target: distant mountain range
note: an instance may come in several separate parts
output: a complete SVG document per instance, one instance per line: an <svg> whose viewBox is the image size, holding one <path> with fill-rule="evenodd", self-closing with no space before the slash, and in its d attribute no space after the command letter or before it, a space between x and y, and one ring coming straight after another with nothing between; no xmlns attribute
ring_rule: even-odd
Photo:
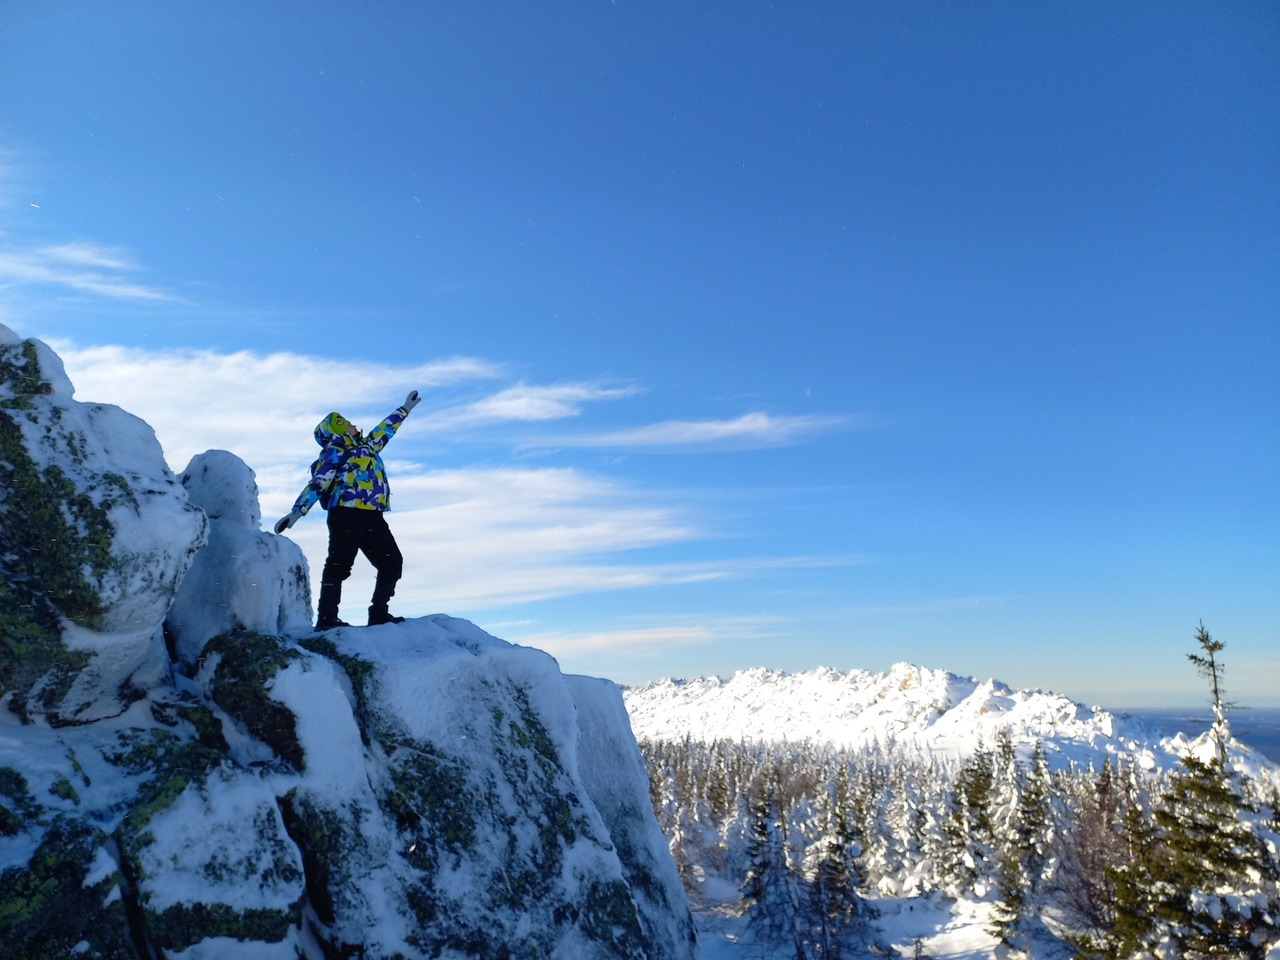
<svg viewBox="0 0 1280 960"><path fill-rule="evenodd" d="M1212 750L1207 734L1167 736L1143 720L1087 707L1051 692L1013 689L997 680L980 680L900 662L885 673L824 668L794 673L759 668L740 671L729 678L666 679L623 691L636 738L663 739L742 739L756 742L819 741L850 748L925 751L942 759L962 760L982 745L991 746L1006 732L1020 752L1027 753L1040 742L1052 766L1101 764L1106 756L1147 767L1173 767L1186 752ZM1280 766L1238 742L1232 742L1232 758L1244 771L1280 781Z"/></svg>

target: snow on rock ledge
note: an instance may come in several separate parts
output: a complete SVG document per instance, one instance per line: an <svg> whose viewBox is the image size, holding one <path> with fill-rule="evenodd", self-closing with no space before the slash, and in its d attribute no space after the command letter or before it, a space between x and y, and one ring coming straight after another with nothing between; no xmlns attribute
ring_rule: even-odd
<svg viewBox="0 0 1280 960"><path fill-rule="evenodd" d="M211 524L207 545L198 552L179 589L166 621L174 642L175 659L186 668L195 663L208 640L217 635L240 630L296 636L311 627L310 582L306 558L294 541L259 530L261 516L254 473L242 460L227 451L211 450L194 457L180 476L191 503L203 510Z"/></svg>
<svg viewBox="0 0 1280 960"><path fill-rule="evenodd" d="M649 803L648 780L617 687L606 681L564 677L549 655L495 639L468 622L437 616L373 628L350 628L295 640L247 632L216 637L207 644L199 673L176 689L158 689L119 718L67 729L20 723L11 713L0 713L0 939L26 957L155 955L187 958L359 956L374 960L510 956L571 960L694 960L696 950L688 902Z"/></svg>
<svg viewBox="0 0 1280 960"><path fill-rule="evenodd" d="M376 956L509 956L581 958L691 958L692 922L681 885L649 805L647 776L616 685L564 676L549 655L495 639L466 621L437 616L384 627L343 629L300 642L311 655L290 661L274 678L270 695L295 715L301 771L286 797L286 821L312 871L330 878L331 898L313 898L321 938L343 950L354 944Z"/></svg>
<svg viewBox="0 0 1280 960"><path fill-rule="evenodd" d="M76 402L60 358L41 341L20 338L6 327L0 327L0 696L8 697L11 708L56 724L86 722L117 714L169 669L160 630L178 583L206 536L206 522L169 471L153 431L146 423L116 407Z"/></svg>

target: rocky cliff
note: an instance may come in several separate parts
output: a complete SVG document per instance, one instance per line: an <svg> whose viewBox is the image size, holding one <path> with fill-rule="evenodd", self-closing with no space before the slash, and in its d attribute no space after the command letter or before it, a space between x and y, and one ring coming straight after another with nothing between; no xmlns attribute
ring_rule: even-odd
<svg viewBox="0 0 1280 960"><path fill-rule="evenodd" d="M57 357L46 346L0 327L0 848L0 944L14 957L285 958L690 958L697 954L687 902L649 805L647 776L618 689L607 681L564 676L549 655L498 640L471 624L444 616L318 634L311 631L306 560L290 541L262 532L252 471L232 455L215 450L194 459L179 479L169 471L151 429L118 408L78 403Z"/></svg>

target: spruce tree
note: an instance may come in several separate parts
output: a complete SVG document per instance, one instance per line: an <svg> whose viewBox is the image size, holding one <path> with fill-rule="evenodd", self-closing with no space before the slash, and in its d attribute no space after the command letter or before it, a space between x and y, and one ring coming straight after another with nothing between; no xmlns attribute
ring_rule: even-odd
<svg viewBox="0 0 1280 960"><path fill-rule="evenodd" d="M993 754L980 746L961 768L953 788L949 812L944 825L946 862L943 866L946 890L957 895L972 892L979 886L984 887L994 872L992 802L995 783L995 763Z"/></svg>
<svg viewBox="0 0 1280 960"><path fill-rule="evenodd" d="M1227 762L1228 733L1221 681L1223 665L1218 655L1226 645L1212 639L1201 622L1195 636L1202 653L1187 656L1209 682L1215 721L1213 731L1215 754L1209 761L1189 753L1182 761L1183 769L1172 773L1148 821L1132 805L1127 827L1131 855L1108 873L1115 888L1113 925L1104 939L1102 956L1117 958L1146 955L1173 960L1262 960L1268 944L1277 940L1280 905L1276 859L1264 836L1265 826L1249 800L1247 784L1233 773Z"/></svg>
<svg viewBox="0 0 1280 960"><path fill-rule="evenodd" d="M996 875L1000 898L993 910L993 935L1009 946L1027 951L1041 930L1037 908L1042 890L1053 880L1056 865L1052 849L1056 826L1053 808L1053 787L1042 745L1037 743L1028 767L1013 779L1016 792L1012 817L997 854Z"/></svg>
<svg viewBox="0 0 1280 960"><path fill-rule="evenodd" d="M877 912L863 899L860 892L865 883L865 872L860 861L859 832L852 819L849 801L850 793L847 768L842 765L826 795L824 831L819 841L817 859L809 886L808 917L814 954L827 960L853 955L853 948L866 945L872 939L871 924Z"/></svg>
<svg viewBox="0 0 1280 960"><path fill-rule="evenodd" d="M1189 754L1182 760L1185 769L1174 774L1155 812L1155 822L1163 843L1163 854L1153 862L1154 914L1158 931L1177 948L1177 956L1190 960L1229 958L1236 960L1263 960L1268 946L1280 937L1280 900L1277 865L1262 836L1260 818L1242 794L1242 784L1234 780L1216 759L1207 762Z"/></svg>
<svg viewBox="0 0 1280 960"><path fill-rule="evenodd" d="M793 943L798 920L794 881L787 860L785 824L775 785L770 781L761 791L752 809L752 823L748 846L750 865L742 889L742 899L745 906L748 927L762 946L773 948L789 942ZM801 944L794 944L802 958L804 952Z"/></svg>
<svg viewBox="0 0 1280 960"><path fill-rule="evenodd" d="M1187 654L1188 659L1196 666L1198 672L1210 682L1211 704L1215 719L1212 729L1219 763L1225 766L1227 761L1226 745L1230 737L1226 715L1226 709L1235 705L1225 702L1222 681L1224 666L1216 657L1225 647L1225 643L1212 638L1201 621L1195 635L1195 639L1203 653L1195 653Z"/></svg>
<svg viewBox="0 0 1280 960"><path fill-rule="evenodd" d="M1108 757L1099 772L1074 776L1067 783L1073 795L1068 802L1073 814L1066 829L1057 837L1057 855L1063 863L1063 876L1059 885L1060 899L1072 925L1083 939L1099 936L1113 920L1112 906L1116 893L1111 869L1125 861L1125 820L1127 813L1124 772L1116 770Z"/></svg>

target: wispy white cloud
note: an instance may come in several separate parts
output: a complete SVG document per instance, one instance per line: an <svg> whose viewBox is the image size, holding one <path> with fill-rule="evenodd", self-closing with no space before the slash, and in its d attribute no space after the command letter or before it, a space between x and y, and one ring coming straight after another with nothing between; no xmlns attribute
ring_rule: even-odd
<svg viewBox="0 0 1280 960"><path fill-rule="evenodd" d="M562 383L546 385L519 383L476 401L447 408L432 415L433 424L441 429L487 425L502 422L538 422L579 416L585 404L634 396L641 391L635 386L609 386L598 383Z"/></svg>
<svg viewBox="0 0 1280 960"><path fill-rule="evenodd" d="M112 345L84 347L54 340L51 345L60 354L80 400L113 403L145 419L155 430L172 468L180 471L192 455L211 449L226 449L238 455L262 474L277 466L311 462L315 449L311 436L315 424L334 408L369 427L396 408L413 388L424 394L423 410L430 410L433 390L471 381L502 377L503 367L477 358L454 357L417 365L343 361L291 353L260 354L248 351L225 353L203 350L150 350Z"/></svg>
<svg viewBox="0 0 1280 960"><path fill-rule="evenodd" d="M515 642L545 650L557 657L567 658L606 654L613 656L658 656L674 649L726 641L740 641L776 636L781 619L774 617L737 617L701 616L652 626L636 626L625 628L575 632L551 631L530 633L508 632L507 638Z"/></svg>
<svg viewBox="0 0 1280 960"><path fill-rule="evenodd" d="M0 248L0 283L62 287L115 299L142 301L172 301L180 298L156 286L136 282L124 276L140 270L127 253L119 248L107 247L81 241L52 246Z"/></svg>
<svg viewBox="0 0 1280 960"><path fill-rule="evenodd" d="M59 243L39 243L17 237L6 230L0 236L0 288L51 287L118 300L138 302L180 302L182 298L158 285L139 281L137 277L144 272L131 253L123 248L80 239ZM0 208L8 211L7 222L11 224L35 222L13 216L16 207L38 219L40 206L27 166L14 152L0 148Z"/></svg>
<svg viewBox="0 0 1280 960"><path fill-rule="evenodd" d="M481 424L579 416L589 404L630 395L637 388L599 384L501 385L506 368L477 358L455 357L418 365L339 361L297 354L144 349L112 345L86 347L54 341L81 401L117 404L151 424L173 469L181 471L193 455L209 449L230 450L255 470L265 527L287 511L306 479L306 468L317 452L310 433L318 420L334 408L368 426L395 408L411 388L424 392L424 402L387 452L393 491L392 524L407 561L397 601L405 612L471 611L548 598L757 576L787 567L857 562L847 558L748 558L688 560L690 548L718 533L695 497L676 491L655 491L569 467L432 469L416 459L424 436ZM327 530L318 511L289 531L312 560L314 580L326 553ZM365 599L371 586L372 573L359 564L348 587L349 597ZM496 380L499 388L479 400L450 405L449 398Z"/></svg>
<svg viewBox="0 0 1280 960"><path fill-rule="evenodd" d="M109 247L79 241L60 245L44 247L36 252L49 261L85 267L91 267L122 271L129 271L139 269L137 265L123 248Z"/></svg>
<svg viewBox="0 0 1280 960"><path fill-rule="evenodd" d="M655 423L632 429L587 434L558 436L541 441L547 445L570 447L593 447L677 452L754 449L794 444L812 435L861 424L857 418L843 415L774 415L757 411L733 419L692 421L674 420Z"/></svg>
<svg viewBox="0 0 1280 960"><path fill-rule="evenodd" d="M575 594L703 581L731 575L726 568L715 564L626 560L637 549L684 545L706 534L700 525L681 504L662 502L650 493L573 469L520 469L506 468L443 470L412 474L406 464L390 463L394 509L390 520L406 558L406 570L399 599L422 610L474 609ZM324 523L307 517L289 533L312 557L324 556L326 533ZM267 516L282 515L301 483L297 476L286 498L276 498Z"/></svg>

